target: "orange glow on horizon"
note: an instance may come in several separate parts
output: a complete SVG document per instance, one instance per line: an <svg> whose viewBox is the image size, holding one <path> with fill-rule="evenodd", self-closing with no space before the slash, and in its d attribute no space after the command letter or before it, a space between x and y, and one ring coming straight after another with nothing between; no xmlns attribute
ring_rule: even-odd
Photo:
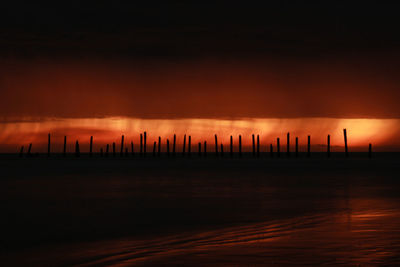
<svg viewBox="0 0 400 267"><path fill-rule="evenodd" d="M307 135L311 135L311 143L314 151L325 151L326 137L330 133L333 152L338 147L343 146L343 128L347 128L348 132L349 147L354 151L364 151L368 143L372 143L375 151L397 151L400 146L399 141L395 137L400 128L400 119L344 119L322 118L272 119L239 119L235 120L219 119L144 119L117 117L104 118L62 119L29 120L14 122L1 122L0 127L1 152L16 152L21 145L32 143L37 150L45 151L47 142L47 134L52 133L52 151L61 150L64 134L68 139L69 147L72 151L73 141L78 140L85 150L91 136L94 136L95 151L99 150L101 146L113 142L120 143L121 135L125 135L125 139L128 145L132 140L136 146L139 142L139 134L146 131L148 137L146 145L150 146L161 136L164 145L167 138L172 140L174 132L177 136L177 143L181 145L184 134L192 136L192 145L196 146L198 142L208 141L212 150L214 143L214 134L218 134L218 141L222 142L225 146L229 145L230 134L234 137L234 145L237 146L238 136L242 135L243 144L244 148L251 145L251 134L260 135L261 150L265 151L271 142L275 147L277 137L281 138L281 146L286 146L286 133L291 132L291 145L294 145L295 137L299 138L300 149L306 144Z"/></svg>

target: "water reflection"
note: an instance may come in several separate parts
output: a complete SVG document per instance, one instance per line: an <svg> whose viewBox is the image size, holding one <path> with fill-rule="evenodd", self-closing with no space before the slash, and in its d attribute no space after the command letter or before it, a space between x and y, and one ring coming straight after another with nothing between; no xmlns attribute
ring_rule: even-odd
<svg viewBox="0 0 400 267"><path fill-rule="evenodd" d="M346 160L330 161L323 159L283 161L223 160L154 161L150 160L130 161L126 160L98 161L53 160L40 159L21 161L12 160L0 162L1 167L14 175L0 180L1 209L4 214L2 240L10 247L1 259L4 266L13 265L29 266L80 265L86 266L105 265L195 265L199 266L266 265L398 265L400 252L400 219L398 169L398 159ZM64 168L69 171L60 174Z"/></svg>
<svg viewBox="0 0 400 267"><path fill-rule="evenodd" d="M339 212L313 215L284 220L233 227L208 232L177 235L151 240L122 240L92 244L80 253L74 255L73 263L88 265L106 265L129 266L133 264L155 265L167 263L172 266L184 263L192 265L225 265L236 264L240 265L275 264L279 266L288 264L303 265L309 264L316 265L378 265L383 264L394 265L400 263L397 257L400 252L400 212L396 209L390 209L394 203L373 202L367 199L354 199L349 202L349 209L343 209ZM365 209L366 202L372 206L386 204L388 209L383 210Z"/></svg>

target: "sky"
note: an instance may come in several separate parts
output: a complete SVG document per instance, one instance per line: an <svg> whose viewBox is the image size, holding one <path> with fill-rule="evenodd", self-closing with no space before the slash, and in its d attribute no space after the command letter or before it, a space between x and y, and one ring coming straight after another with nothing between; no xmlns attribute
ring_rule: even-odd
<svg viewBox="0 0 400 267"><path fill-rule="evenodd" d="M164 128L183 134L190 131L204 140L204 131L195 131L189 126L200 119L211 123L202 126L206 130L222 124L226 120L251 123L255 120L282 119L288 131L301 131L295 122L300 119L305 123L303 129L308 129L307 123L314 118L337 119L370 119L370 125L376 125L376 119L385 125L385 130L377 137L371 131L364 133L386 147L398 147L391 133L399 127L400 111L398 103L400 78L398 74L400 59L399 5L368 1L358 4L339 3L335 0L316 4L305 4L300 1L281 1L277 4L264 4L260 5L223 0L217 4L189 4L184 1L167 4L123 4L115 0L112 4L84 4L78 3L43 5L28 3L5 4L0 15L0 135L0 150L18 146L26 142L25 134L38 135L38 140L46 140L45 131L68 132L73 128L76 133L90 126L93 132L101 130L91 126L96 119L111 120L115 118L127 120L122 125L147 122L150 130L155 119L170 123ZM41 123L40 130L10 130L25 122ZM110 139L129 129L113 125L109 130ZM342 127L341 123L333 123L337 128L325 131L309 130L310 134L325 135ZM279 135L286 130L279 126L267 136ZM50 127L53 120L64 121ZM240 128L223 133L238 133ZM187 127L179 128L183 119Z"/></svg>

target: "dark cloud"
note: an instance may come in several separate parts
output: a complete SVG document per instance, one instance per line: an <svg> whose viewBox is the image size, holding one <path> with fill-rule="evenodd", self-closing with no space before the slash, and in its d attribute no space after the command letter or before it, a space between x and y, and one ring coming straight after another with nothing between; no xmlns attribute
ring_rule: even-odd
<svg viewBox="0 0 400 267"><path fill-rule="evenodd" d="M0 116L5 117L32 116L71 117L133 116L146 118L213 117L400 117L398 79L400 56L399 5L368 1L358 5L326 0L318 4L279 1L275 4L255 4L223 0L217 4L191 4L182 1L171 4L123 4L115 0L112 4L83 4L79 3L43 5L16 2L2 6L0 17Z"/></svg>
<svg viewBox="0 0 400 267"><path fill-rule="evenodd" d="M172 4L121 4L113 2L113 4L99 4L93 5L71 4L38 5L33 3L21 5L17 4L5 6L0 17L1 22L0 51L3 56L12 55L20 57L37 57L44 56L54 58L60 57L145 58L164 60L181 60L206 57L221 58L243 58L264 56L312 58L328 55L345 55L357 53L382 52L388 53L397 51L400 39L398 10L399 4L381 4L377 2L363 2L363 4L352 4L330 1L317 4L291 3L284 1L276 1L280 4L248 4L223 1L218 4L190 4L183 2Z"/></svg>
<svg viewBox="0 0 400 267"><path fill-rule="evenodd" d="M398 104L400 93L398 89L399 79L397 73L398 65L387 65L385 60L380 58L358 59L342 61L337 60L306 62L274 60L264 61L226 61L210 60L174 63L146 62L137 62L133 64L107 61L98 61L94 63L89 61L40 62L30 63L13 61L0 70L0 114L4 117L92 117L125 116L145 118L230 118L253 117L340 117L355 118L359 117L400 118L400 111Z"/></svg>

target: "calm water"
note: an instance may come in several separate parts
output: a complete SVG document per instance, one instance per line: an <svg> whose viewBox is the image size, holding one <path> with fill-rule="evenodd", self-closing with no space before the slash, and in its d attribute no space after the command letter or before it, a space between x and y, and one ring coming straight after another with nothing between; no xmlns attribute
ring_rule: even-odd
<svg viewBox="0 0 400 267"><path fill-rule="evenodd" d="M0 260L7 265L40 265L45 266L84 265L189 265L193 266L216 265L362 265L400 265L400 201L399 158L390 156L368 160L363 158L341 159L233 159L90 159L68 159L52 158L18 159L3 156L0 161L3 174L0 184L0 207L3 214L1 222L2 251Z"/></svg>

